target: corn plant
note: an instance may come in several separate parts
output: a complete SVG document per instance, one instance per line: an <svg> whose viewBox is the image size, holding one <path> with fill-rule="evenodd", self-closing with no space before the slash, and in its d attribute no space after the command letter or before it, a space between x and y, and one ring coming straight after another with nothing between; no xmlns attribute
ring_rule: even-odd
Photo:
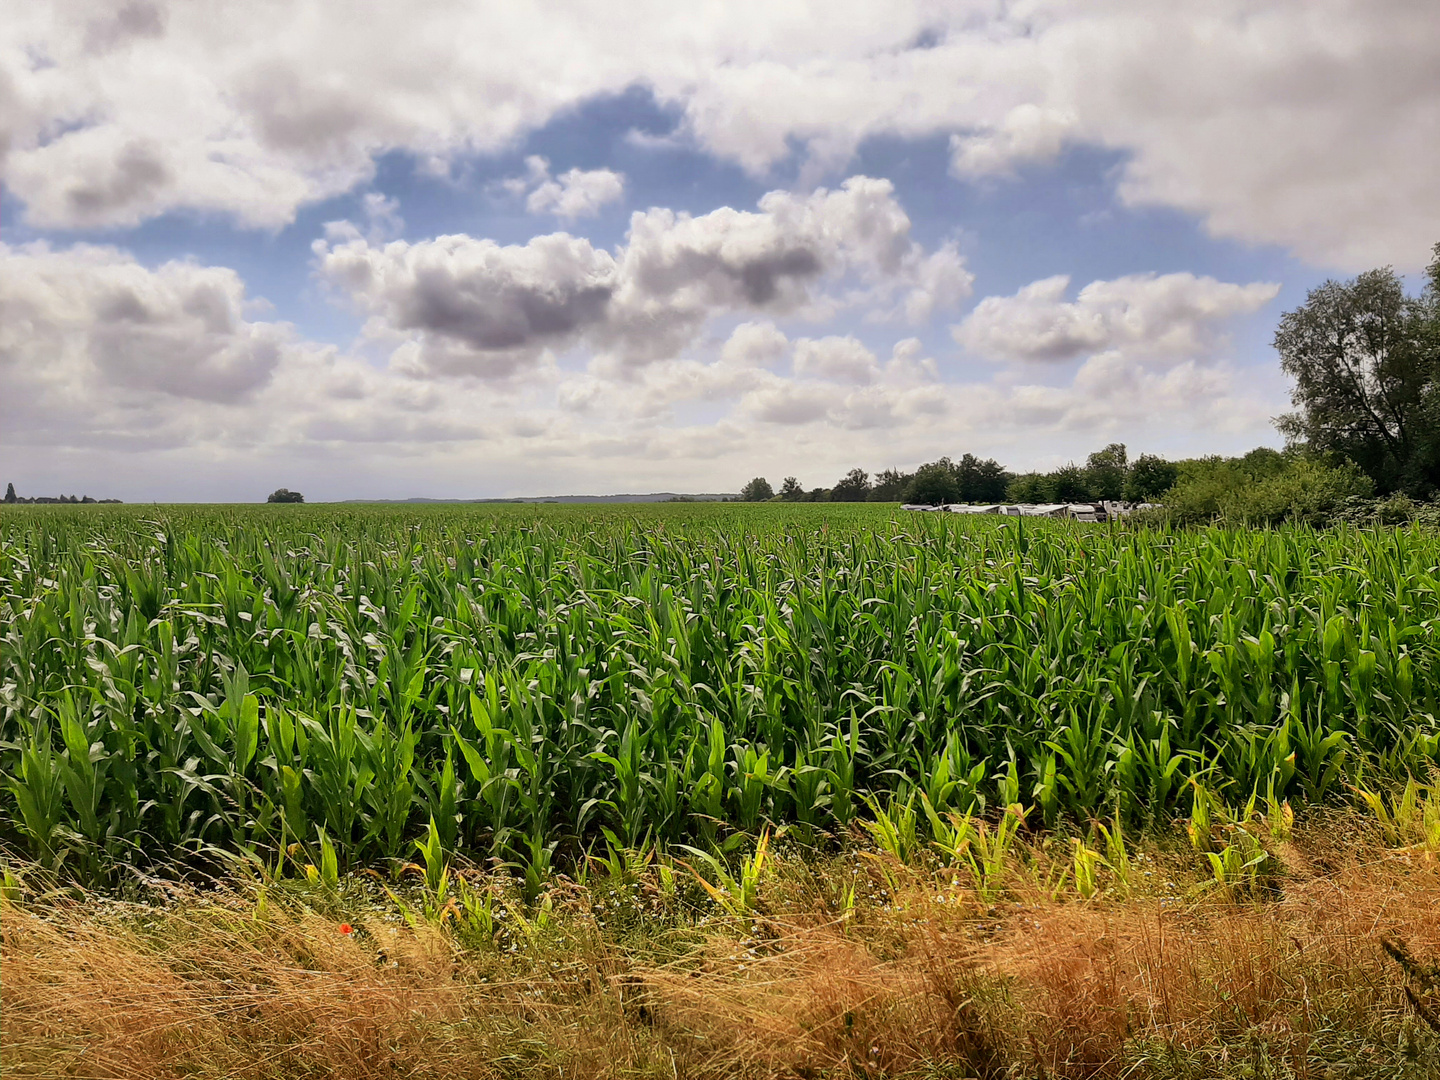
<svg viewBox="0 0 1440 1080"><path fill-rule="evenodd" d="M1232 899L1255 894L1270 857L1268 852L1251 833L1243 829L1235 829L1231 841L1216 851L1204 852L1212 873L1211 879L1204 883L1206 887L1212 888Z"/></svg>
<svg viewBox="0 0 1440 1080"><path fill-rule="evenodd" d="M762 831L753 852L744 856L738 873L732 875L724 863L709 852L686 845L679 845L708 867L716 880L713 884L690 864L681 862L709 896L727 913L738 918L745 918L754 914L758 906L760 888L765 876L770 834L767 829Z"/></svg>
<svg viewBox="0 0 1440 1080"><path fill-rule="evenodd" d="M729 858L765 828L791 828L808 843L842 840L854 823L909 805L918 831L952 862L975 854L987 810L1025 802L1044 823L1109 821L1126 830L1188 815L1198 849L1218 855L1217 806L1263 792L1269 832L1285 831L1284 809L1396 789L1440 764L1440 536L1425 530L1087 529L1063 523L905 516L869 503L756 506L394 508L304 507L281 516L262 508L9 507L0 515L0 841L65 876L100 882L173 860L210 866L226 854L273 865L295 843L318 868L324 835L340 870L405 862L433 820L443 850L513 865L532 899L543 896L557 859L573 868L609 829L622 849L686 843Z"/></svg>
<svg viewBox="0 0 1440 1080"><path fill-rule="evenodd" d="M1019 805L1010 805L993 826L982 822L976 823L973 833L967 837L958 853L969 870L977 898L983 903L990 903L1003 894L1008 873L1008 864L1025 812Z"/></svg>
<svg viewBox="0 0 1440 1080"><path fill-rule="evenodd" d="M1100 888L1098 874L1098 869L1106 863L1100 852L1090 848L1081 838L1074 838L1072 842L1073 851L1072 864L1072 873L1076 891L1081 899L1088 900L1096 896Z"/></svg>

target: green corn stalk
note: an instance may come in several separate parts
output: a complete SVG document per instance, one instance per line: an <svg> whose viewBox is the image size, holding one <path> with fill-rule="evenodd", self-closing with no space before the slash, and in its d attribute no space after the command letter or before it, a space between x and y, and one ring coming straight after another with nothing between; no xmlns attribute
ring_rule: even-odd
<svg viewBox="0 0 1440 1080"><path fill-rule="evenodd" d="M983 822L977 823L968 843L959 854L969 869L977 897L983 903L993 902L1003 894L1008 873L1008 863L1025 811L1018 805L1011 804L993 827Z"/></svg>
<svg viewBox="0 0 1440 1080"><path fill-rule="evenodd" d="M875 800L866 800L874 819L861 823L880 849L903 865L909 865L921 849L917 833L917 817L914 803L916 794L912 793L902 804L897 797L892 797L888 807L881 807ZM922 792L921 797L926 808L931 804Z"/></svg>
<svg viewBox="0 0 1440 1080"><path fill-rule="evenodd" d="M1236 843L1217 801L1210 822L1187 788L1267 794L1247 823L1279 843L1284 807L1337 801L1352 787L1383 793L1392 820L1409 776L1426 776L1440 755L1439 537L1423 530L1080 530L1044 523L896 516L887 508L833 504L820 519L790 506L657 507L646 511L549 508L310 508L303 517L217 509L9 507L0 523L0 831L73 878L113 881L120 861L159 864L225 851L276 863L292 841L314 850L322 828L342 868L402 857L433 816L445 848L543 868L528 888L542 892L546 852L588 850L607 827L633 846L641 836L713 850L765 825L845 832L860 807L918 798L917 823L940 856L957 812L1027 802L1050 824L1112 815L1147 827L1190 812L1209 854ZM1423 843L1428 797L1417 796L1403 844Z"/></svg>

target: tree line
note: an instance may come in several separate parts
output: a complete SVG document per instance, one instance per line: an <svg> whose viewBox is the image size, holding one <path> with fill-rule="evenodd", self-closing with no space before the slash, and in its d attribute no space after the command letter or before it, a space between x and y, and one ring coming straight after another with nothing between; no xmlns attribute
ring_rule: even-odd
<svg viewBox="0 0 1440 1080"><path fill-rule="evenodd" d="M122 502L117 499L96 499L87 495L80 497L73 495L22 497L17 495L13 482L9 482L3 498L3 504L95 504L100 503L113 504Z"/></svg>
<svg viewBox="0 0 1440 1080"><path fill-rule="evenodd" d="M1407 295L1403 279L1389 267L1369 271L1347 281L1327 281L1309 292L1303 306L1282 315L1273 340L1283 371L1293 379L1292 410L1274 421L1286 440L1285 450L1262 447L1238 457L1209 456L1175 461L1145 453L1131 461L1124 443L1113 443L1089 455L1083 465L1073 462L1049 472L1012 473L992 459L944 457L908 473L890 467L872 477L862 468L853 469L829 488L805 489L795 476L786 477L777 494L764 477L754 477L741 492L742 501L868 501L925 504L1053 503L1111 500L1163 503L1163 516L1182 523L1222 519L1257 522L1304 521L1320 524L1338 518L1401 520L1426 515L1440 521L1440 313L1440 246L1437 242L1419 295Z"/></svg>
<svg viewBox="0 0 1440 1080"><path fill-rule="evenodd" d="M956 461L947 456L908 472L889 467L872 476L861 468L852 469L830 488L805 489L795 476L786 476L777 493L765 477L754 477L740 492L741 501L826 502L899 502L918 505L1074 502L1109 500L1145 501L1163 494L1176 482L1177 466L1155 455L1143 455L1130 462L1125 444L1115 443L1089 455L1084 465L1068 464L1050 472L1013 473L992 458L982 460L967 452Z"/></svg>

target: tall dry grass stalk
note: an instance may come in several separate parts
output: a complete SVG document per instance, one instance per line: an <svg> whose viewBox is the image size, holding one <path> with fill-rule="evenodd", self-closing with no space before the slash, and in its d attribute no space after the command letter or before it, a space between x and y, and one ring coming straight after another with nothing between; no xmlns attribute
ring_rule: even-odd
<svg viewBox="0 0 1440 1080"><path fill-rule="evenodd" d="M453 932L365 913L348 936L337 921L294 904L257 904L246 890L186 896L157 909L111 902L3 902L4 1054L6 1076L173 1077L679 1077L907 1076L1102 1078L1233 1076L1418 1078L1437 1075L1437 1042L1405 998L1405 975L1382 950L1381 940L1401 941L1418 964L1440 959L1440 866L1430 854L1336 841L1334 829L1316 829L1296 839L1277 893L1241 904L1209 894L1189 900L1160 853L1150 858L1158 882L1123 899L1055 899L1038 848L1015 861L1004 901L986 905L951 875L867 859L818 867L781 855L754 920L710 919L622 933L602 926L583 888L557 905L551 926L510 950L465 946ZM872 876L853 909L837 911L832 898L855 872Z"/></svg>

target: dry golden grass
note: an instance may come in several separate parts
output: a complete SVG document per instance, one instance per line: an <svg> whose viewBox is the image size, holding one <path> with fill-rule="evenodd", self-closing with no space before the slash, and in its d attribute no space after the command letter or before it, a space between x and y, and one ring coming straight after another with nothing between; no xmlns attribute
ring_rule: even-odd
<svg viewBox="0 0 1440 1080"><path fill-rule="evenodd" d="M762 891L766 912L752 921L696 919L690 913L625 931L597 922L587 889L570 888L546 928L501 949L470 945L450 928L412 927L356 900L307 905L303 891L258 905L253 887L183 895L161 906L39 898L3 902L3 1054L7 1077L394 1077L848 1076L1095 1077L1264 1076L1318 1079L1440 1076L1436 1038L1404 998L1405 976L1379 943L1394 937L1426 964L1440 958L1440 864L1424 853L1390 851L1355 833L1355 822L1330 822L1296 839L1275 893L1262 900L1186 899L1185 856L1150 852L1153 882L1124 899L1054 897L1044 883L1055 879L1038 847L1016 862L1006 900L986 907L953 875L865 858L818 864L783 857ZM858 869L875 894L844 915L832 904L837 879ZM337 914L348 902L358 932L343 935Z"/></svg>

